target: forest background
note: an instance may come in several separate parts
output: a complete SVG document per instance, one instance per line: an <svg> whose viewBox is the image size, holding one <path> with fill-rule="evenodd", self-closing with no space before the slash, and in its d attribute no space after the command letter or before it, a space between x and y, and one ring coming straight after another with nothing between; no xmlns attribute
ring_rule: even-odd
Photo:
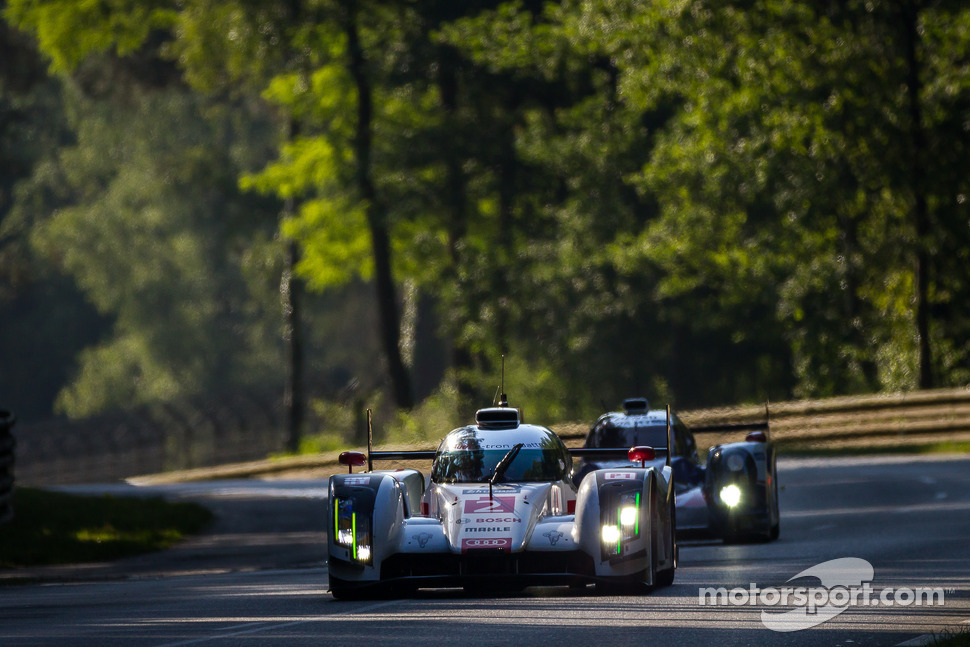
<svg viewBox="0 0 970 647"><path fill-rule="evenodd" d="M427 414L435 438L494 397L504 353L506 392L536 421L589 420L624 397L639 394L683 407L965 385L970 378L970 7L953 0L538 1L344 0L5 0L0 8L0 402L26 420L88 417L148 404L237 393L284 394L294 450L313 424L346 427L353 404Z"/></svg>

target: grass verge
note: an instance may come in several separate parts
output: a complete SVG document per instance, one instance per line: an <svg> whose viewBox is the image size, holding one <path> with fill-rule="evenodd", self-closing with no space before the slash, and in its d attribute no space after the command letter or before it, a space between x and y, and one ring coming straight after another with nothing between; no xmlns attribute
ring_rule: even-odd
<svg viewBox="0 0 970 647"><path fill-rule="evenodd" d="M15 488L13 502L15 516L11 522L0 525L0 568L106 561L167 548L187 535L201 531L213 518L206 508L194 503L172 503L153 498L101 496L79 496L30 488Z"/></svg>

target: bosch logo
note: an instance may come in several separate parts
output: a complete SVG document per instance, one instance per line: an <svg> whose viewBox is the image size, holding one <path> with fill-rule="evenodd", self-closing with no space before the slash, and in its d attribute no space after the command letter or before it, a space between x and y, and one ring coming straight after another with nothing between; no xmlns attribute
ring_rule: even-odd
<svg viewBox="0 0 970 647"><path fill-rule="evenodd" d="M475 521L477 523L521 523L521 519L513 517L489 517L487 518L476 518ZM467 519L464 523L468 523Z"/></svg>

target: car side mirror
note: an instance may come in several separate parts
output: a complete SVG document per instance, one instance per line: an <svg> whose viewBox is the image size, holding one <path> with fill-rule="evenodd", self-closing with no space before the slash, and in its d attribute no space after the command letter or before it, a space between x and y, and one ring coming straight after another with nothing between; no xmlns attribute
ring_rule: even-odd
<svg viewBox="0 0 970 647"><path fill-rule="evenodd" d="M339 464L348 466L349 470L349 473L353 473L353 466L362 466L366 464L366 456L362 452L354 451L345 451L340 454L338 458Z"/></svg>
<svg viewBox="0 0 970 647"><path fill-rule="evenodd" d="M645 466L645 462L655 460L656 456L656 452L652 447L646 446L633 446L628 451L628 459L632 462L636 463L639 462L641 468Z"/></svg>

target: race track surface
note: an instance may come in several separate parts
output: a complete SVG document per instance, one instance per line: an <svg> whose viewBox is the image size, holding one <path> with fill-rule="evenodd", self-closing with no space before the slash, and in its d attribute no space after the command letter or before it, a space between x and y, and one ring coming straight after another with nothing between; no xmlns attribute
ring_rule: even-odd
<svg viewBox="0 0 970 647"><path fill-rule="evenodd" d="M530 588L518 595L484 598L453 590L422 591L408 599L338 602L327 595L323 516L326 485L319 482L272 482L244 481L133 488L129 486L79 486L73 491L112 491L201 501L215 510L218 519L211 532L163 554L135 558L108 565L38 569L17 574L37 578L37 583L0 585L0 645L147 645L410 645L648 645L899 645L934 632L970 629L970 457L842 459L787 459L779 461L782 515L781 539L775 543L735 545L698 541L683 545L675 585L646 595L599 595L592 589ZM744 590L820 585L812 578L787 582L801 571L829 560L852 557L868 561L874 569L871 585L876 603L848 605L834 617L811 628L782 632L768 629L761 613L778 615L806 608L798 605L700 604L698 591L707 587ZM942 589L943 604L907 604L907 592L920 588ZM877 595L889 589L903 603L884 604Z"/></svg>

